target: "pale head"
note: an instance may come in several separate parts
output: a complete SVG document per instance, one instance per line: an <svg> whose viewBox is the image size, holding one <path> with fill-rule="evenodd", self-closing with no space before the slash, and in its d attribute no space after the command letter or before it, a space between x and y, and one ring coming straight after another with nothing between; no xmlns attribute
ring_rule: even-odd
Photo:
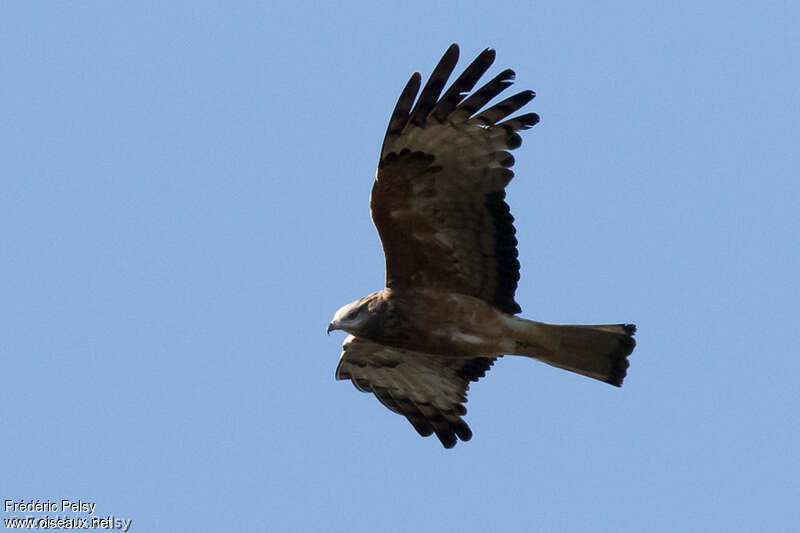
<svg viewBox="0 0 800 533"><path fill-rule="evenodd" d="M368 323L371 317L371 313L369 307L370 297L366 297L350 303L340 308L335 314L327 329L328 334L334 330L343 330L349 333L354 334Z"/></svg>

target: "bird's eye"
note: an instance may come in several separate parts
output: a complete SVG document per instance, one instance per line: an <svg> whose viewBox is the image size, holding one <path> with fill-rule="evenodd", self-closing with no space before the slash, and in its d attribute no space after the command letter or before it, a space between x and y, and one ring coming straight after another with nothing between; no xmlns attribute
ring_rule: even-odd
<svg viewBox="0 0 800 533"><path fill-rule="evenodd" d="M348 313L347 317L348 319L352 319L355 318L358 313L358 312L357 308L356 310L352 310L352 311Z"/></svg>

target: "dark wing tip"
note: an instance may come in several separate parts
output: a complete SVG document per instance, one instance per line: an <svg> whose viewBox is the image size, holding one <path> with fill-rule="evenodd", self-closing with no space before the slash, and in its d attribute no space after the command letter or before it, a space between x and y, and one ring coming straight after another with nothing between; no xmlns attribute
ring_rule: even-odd
<svg viewBox="0 0 800 533"><path fill-rule="evenodd" d="M392 113L385 137L384 144L388 141L400 135L403 129L409 121L410 111L421 85L421 73L415 72L410 78L403 90L398 100Z"/></svg>
<svg viewBox="0 0 800 533"><path fill-rule="evenodd" d="M470 117L496 96L508 87L512 85L515 77L515 72L511 69L506 69L474 92L459 104L458 109L460 109L465 117Z"/></svg>
<svg viewBox="0 0 800 533"><path fill-rule="evenodd" d="M509 126L516 130L525 130L530 128L539 123L540 119L539 115L535 113L528 113L513 118L497 125L500 126Z"/></svg>
<svg viewBox="0 0 800 533"><path fill-rule="evenodd" d="M452 73L455 67L459 57L459 46L454 42L447 50L435 67L428 80L424 86L416 103L410 115L409 123L419 126L423 125L429 114L435 106L448 79Z"/></svg>
<svg viewBox="0 0 800 533"><path fill-rule="evenodd" d="M515 132L511 132L513 133L509 133L506 139L506 148L512 150L520 147L522 143L522 139L520 135Z"/></svg>
<svg viewBox="0 0 800 533"><path fill-rule="evenodd" d="M436 434L442 444L444 448L449 449L454 448L458 441L455 434L450 432L437 432Z"/></svg>
<svg viewBox="0 0 800 533"><path fill-rule="evenodd" d="M460 421L454 425L454 430L459 439L463 441L469 441L472 437L472 432L468 425L462 420L458 420Z"/></svg>
<svg viewBox="0 0 800 533"><path fill-rule="evenodd" d="M464 420L459 417L457 418L448 417L447 419L443 420L438 423L434 422L434 431L444 448L449 449L453 448L459 440L466 442L472 438L473 434L471 430Z"/></svg>
<svg viewBox="0 0 800 533"><path fill-rule="evenodd" d="M496 55L494 50L487 48L476 57L469 66L466 67L462 73L450 86L434 107L429 116L433 118L440 123L444 122L474 87L478 81L494 62Z"/></svg>
<svg viewBox="0 0 800 533"><path fill-rule="evenodd" d="M512 114L530 102L536 96L533 90L525 90L511 96L483 111L475 118L488 125L494 125Z"/></svg>

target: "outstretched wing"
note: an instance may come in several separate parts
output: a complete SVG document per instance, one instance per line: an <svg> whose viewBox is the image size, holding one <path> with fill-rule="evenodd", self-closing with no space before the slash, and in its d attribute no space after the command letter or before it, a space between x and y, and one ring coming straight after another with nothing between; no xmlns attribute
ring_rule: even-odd
<svg viewBox="0 0 800 533"><path fill-rule="evenodd" d="M481 112L483 106L512 83L514 71L505 70L471 95L467 95L494 61L495 50L484 50L441 96L442 90L458 59L458 46L454 43L439 62L412 109L420 84L419 72L413 75L402 93L390 120L371 197L371 213L382 242L386 260L386 286L392 288L431 287L478 297L508 313L518 313L521 309L513 298L520 275L513 218L505 201L505 187L513 177L514 158L509 151L521 146L521 139L517 132L538 123L539 117L533 113L506 119L536 96L533 91L520 92Z"/></svg>
<svg viewBox="0 0 800 533"><path fill-rule="evenodd" d="M470 381L476 381L487 372L497 356L479 357L467 360L411 351L391 347L350 335L343 342L343 350L335 375L338 380L350 379L359 390L373 393L389 409L406 417L421 436L428 436L435 433L445 448L453 448L459 439L466 441L472 437L471 430L461 417L467 412L463 404L467 401L466 396Z"/></svg>

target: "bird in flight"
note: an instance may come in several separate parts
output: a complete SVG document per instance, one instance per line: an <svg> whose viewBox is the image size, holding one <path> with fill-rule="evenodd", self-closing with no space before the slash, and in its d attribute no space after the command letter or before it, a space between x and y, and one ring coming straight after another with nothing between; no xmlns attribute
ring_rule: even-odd
<svg viewBox="0 0 800 533"><path fill-rule="evenodd" d="M404 88L389 121L370 198L371 216L382 242L386 264L386 288L339 308L327 330L345 330L348 334L335 375L340 380L350 379L359 390L372 393L389 409L406 417L421 436L436 435L446 449L471 438L472 432L463 420L468 384L481 378L502 355L524 356L617 386L622 384L635 343L633 324L587 325L559 325L527 320L515 315L522 310L515 299L520 267L515 230L504 190L512 178L513 150L521 146L519 131L529 129L540 120L534 112L508 118L535 97L533 90L522 91L484 109L485 105L513 83L514 72L508 68L472 93L473 88L495 60L495 50L485 49L443 93L443 89L458 60L459 48L455 43L448 48L419 94L421 75L415 72Z"/></svg>

